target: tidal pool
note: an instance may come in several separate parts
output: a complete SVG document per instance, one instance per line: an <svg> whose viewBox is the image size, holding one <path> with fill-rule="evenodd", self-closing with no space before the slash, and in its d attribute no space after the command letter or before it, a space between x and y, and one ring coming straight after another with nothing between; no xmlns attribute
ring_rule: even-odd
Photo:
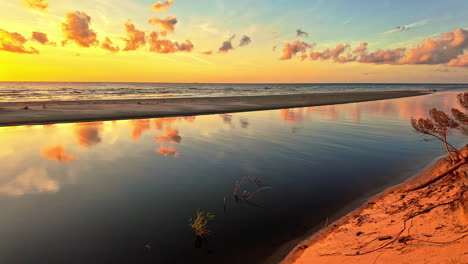
<svg viewBox="0 0 468 264"><path fill-rule="evenodd" d="M444 153L442 144L434 141L426 142L412 130L409 121L410 117L425 117L431 107L447 110L456 105L456 92L443 92L424 96L340 105L201 116L9 127L0 127L0 263L260 263L284 243L325 222L327 218L350 209L375 194L412 176ZM203 240L197 240L189 224L198 209L215 215ZM248 182L238 187L238 197L245 200L242 194L246 190L248 202L236 202L233 196L236 182L246 177L260 179L267 188L255 193L256 183ZM454 133L450 139L457 147L466 144L466 138Z"/></svg>

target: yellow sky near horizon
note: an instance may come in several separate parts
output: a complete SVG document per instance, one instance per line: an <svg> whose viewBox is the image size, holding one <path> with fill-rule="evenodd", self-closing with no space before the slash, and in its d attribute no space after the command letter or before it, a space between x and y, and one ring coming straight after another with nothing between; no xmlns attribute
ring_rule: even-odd
<svg viewBox="0 0 468 264"><path fill-rule="evenodd" d="M252 23L239 27L223 27L220 18L208 17L195 11L189 16L191 10L177 1L167 11L157 15L162 18L167 15L177 17L178 21L175 31L167 34L168 41L181 43L189 39L194 45L193 51L185 52L180 50L173 53L149 52L147 46L136 50L113 53L101 48L104 38L110 38L114 44L122 50L125 45L126 33L124 27L125 21L131 18L137 29L145 32L147 40L150 32L158 32L154 26L148 25L147 19L155 13L148 8L153 1L140 0L136 1L125 0L115 7L115 12L108 13L113 4L109 0L53 1L45 12L27 8L19 0L6 3L0 14L0 29L13 33L21 34L28 40L22 44L25 49L37 49L40 54L30 54L7 52L0 47L0 81L141 82L212 82L266 83L287 82L291 83L356 82L391 82L400 83L415 82L464 83L468 82L467 67L451 67L447 69L441 63L419 64L365 63L355 60L344 63L337 63L338 56L327 60L323 52L319 60L299 60L301 52L294 51L292 59L279 60L285 53L283 46L301 37L292 32L281 34L276 32L280 26L270 23L261 23L250 13L245 15L252 19ZM66 22L66 15L82 9L91 19L89 30L96 33L99 44L88 47L81 46L71 38L65 47L60 44L65 38L62 24ZM45 32L50 40L58 45L41 44L30 39L32 31ZM217 53L219 46L233 35L237 36L232 42L233 48L222 54ZM388 49L388 45L380 44L387 36L378 36L374 42L369 44L369 51L379 48ZM327 40L316 44L321 50L333 48L342 41ZM421 42L423 38L419 36L405 41L408 49ZM243 35L252 37L252 43L244 46L238 44ZM352 44L347 49L348 56L354 48L359 45L359 40L342 40ZM201 53L209 50L213 51L213 55L205 55ZM312 39L303 39L312 44ZM312 48L303 51L311 52Z"/></svg>

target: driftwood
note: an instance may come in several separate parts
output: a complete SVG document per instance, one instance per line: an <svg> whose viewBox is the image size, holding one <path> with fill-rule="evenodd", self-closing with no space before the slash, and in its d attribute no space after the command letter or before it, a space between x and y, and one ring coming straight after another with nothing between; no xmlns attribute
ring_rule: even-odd
<svg viewBox="0 0 468 264"><path fill-rule="evenodd" d="M439 180L455 171L463 165L467 163L467 158L463 158L463 159L447 169L447 170L432 178L424 182L420 183L415 186L410 187L412 188L405 189L402 191L408 192L418 190L426 187L438 181Z"/></svg>

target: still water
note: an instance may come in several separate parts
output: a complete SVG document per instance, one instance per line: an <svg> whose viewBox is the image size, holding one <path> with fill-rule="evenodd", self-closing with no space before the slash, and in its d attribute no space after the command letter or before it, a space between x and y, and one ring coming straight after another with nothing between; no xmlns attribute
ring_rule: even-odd
<svg viewBox="0 0 468 264"><path fill-rule="evenodd" d="M416 97L340 105L203 116L46 125L7 127L0 128L0 263L260 263L280 245L312 228L351 203L365 199L415 174L444 152L440 142L426 142L410 128L409 118L424 116L431 107L447 109L456 104L454 91ZM268 188L256 193L246 202L235 202L233 195L235 183L245 177L259 177ZM197 241L189 223L198 209L214 214L215 218L209 225L209 233L203 241ZM461 146L467 139L456 134L451 136L453 144ZM252 182L239 187L239 193L255 191Z"/></svg>

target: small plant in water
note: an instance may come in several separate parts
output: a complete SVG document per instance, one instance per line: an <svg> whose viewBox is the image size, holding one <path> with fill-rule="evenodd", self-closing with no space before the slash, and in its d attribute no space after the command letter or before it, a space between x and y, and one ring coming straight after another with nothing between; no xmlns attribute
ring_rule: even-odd
<svg viewBox="0 0 468 264"><path fill-rule="evenodd" d="M209 213L202 211L198 209L196 213L196 217L190 219L190 225L189 225L193 230L197 238L202 238L209 234L209 232L208 225L210 221L214 220L215 216L214 214Z"/></svg>

